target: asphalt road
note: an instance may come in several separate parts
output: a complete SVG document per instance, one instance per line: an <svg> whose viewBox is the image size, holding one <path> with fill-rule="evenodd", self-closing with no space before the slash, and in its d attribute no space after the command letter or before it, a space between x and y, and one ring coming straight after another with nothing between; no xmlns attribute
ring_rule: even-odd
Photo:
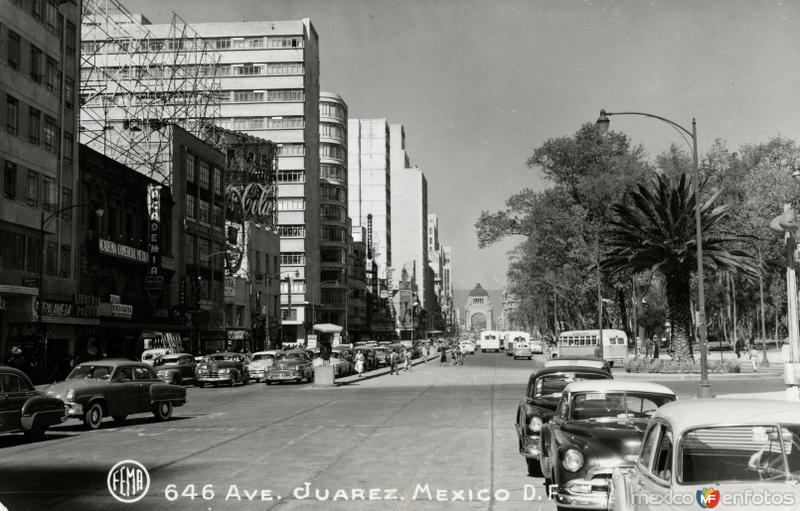
<svg viewBox="0 0 800 511"><path fill-rule="evenodd" d="M450 367L431 361L398 376L387 375L331 389L315 389L310 386L290 384L268 387L260 383L236 388L189 388L187 405L176 410L174 419L164 423L153 422L152 416L133 417L126 425L117 428L109 419L99 431L85 432L76 420L54 429L43 442L28 444L18 435L0 436L0 500L10 511L33 510L255 510L429 510L471 509L492 510L553 510L553 504L543 499L542 480L526 476L525 464L516 449L515 412L530 372L541 362L516 361L502 353L469 355L465 367ZM105 484L109 470L118 460L135 459L147 467L151 480L148 494L139 503L125 504L113 500ZM716 393L759 392L783 389L782 379L778 377L711 381ZM675 389L682 398L691 398L696 390L696 381L658 381Z"/></svg>

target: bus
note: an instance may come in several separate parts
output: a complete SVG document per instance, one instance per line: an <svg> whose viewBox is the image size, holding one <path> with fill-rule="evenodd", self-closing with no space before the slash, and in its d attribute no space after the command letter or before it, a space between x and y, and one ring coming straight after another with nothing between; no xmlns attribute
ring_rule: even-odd
<svg viewBox="0 0 800 511"><path fill-rule="evenodd" d="M566 331L559 334L555 351L552 355L553 358L584 357L599 356L598 334L600 333L596 330L586 330ZM628 340L625 331L614 329L602 329L603 343L603 358L613 366L614 362L624 363L628 356Z"/></svg>
<svg viewBox="0 0 800 511"><path fill-rule="evenodd" d="M497 352L499 352L501 348L500 332L487 330L480 333L480 341L481 351L484 352L491 350Z"/></svg>

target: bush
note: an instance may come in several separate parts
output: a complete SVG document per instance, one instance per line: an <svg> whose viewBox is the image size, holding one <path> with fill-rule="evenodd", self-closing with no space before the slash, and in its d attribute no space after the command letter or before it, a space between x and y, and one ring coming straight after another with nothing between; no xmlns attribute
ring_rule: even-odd
<svg viewBox="0 0 800 511"><path fill-rule="evenodd" d="M700 373L701 370L699 362L692 360L688 360L680 361L668 359L653 359L635 358L627 361L624 365L626 372L631 373L683 374ZM740 373L740 367L738 361L734 359L728 359L723 362L719 361L710 361L708 368L708 373Z"/></svg>

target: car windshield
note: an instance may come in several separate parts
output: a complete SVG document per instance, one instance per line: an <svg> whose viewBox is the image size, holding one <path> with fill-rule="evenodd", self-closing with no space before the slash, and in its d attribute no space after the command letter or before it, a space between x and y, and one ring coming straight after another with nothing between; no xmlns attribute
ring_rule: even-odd
<svg viewBox="0 0 800 511"><path fill-rule="evenodd" d="M154 361L154 366L158 366L168 364L177 364L179 360L180 357L172 356L161 356Z"/></svg>
<svg viewBox="0 0 800 511"><path fill-rule="evenodd" d="M276 356L272 354L255 354L252 359L253 361L264 360L273 360Z"/></svg>
<svg viewBox="0 0 800 511"><path fill-rule="evenodd" d="M277 360L302 360L302 355L299 353L286 353L278 355Z"/></svg>
<svg viewBox="0 0 800 511"><path fill-rule="evenodd" d="M218 355L211 355L207 358L211 361L232 361L236 360L236 356L234 355L222 355L216 354Z"/></svg>
<svg viewBox="0 0 800 511"><path fill-rule="evenodd" d="M557 399L561 397L563 390L566 385L575 381L583 380L606 379L608 377L602 374L573 372L559 372L543 376L537 379L532 398L537 399Z"/></svg>
<svg viewBox="0 0 800 511"><path fill-rule="evenodd" d="M636 392L616 392L585 392L575 394L572 399L570 413L570 420L589 420L631 418L647 418L652 417L658 407L675 399L673 395Z"/></svg>
<svg viewBox="0 0 800 511"><path fill-rule="evenodd" d="M731 482L742 481L780 481L800 479L800 424L766 424L764 425L732 426L695 429L684 434L680 446L680 482L687 484Z"/></svg>
<svg viewBox="0 0 800 511"><path fill-rule="evenodd" d="M67 378L67 380L82 379L96 379L109 380L112 371L112 367L103 365L81 365L74 368Z"/></svg>

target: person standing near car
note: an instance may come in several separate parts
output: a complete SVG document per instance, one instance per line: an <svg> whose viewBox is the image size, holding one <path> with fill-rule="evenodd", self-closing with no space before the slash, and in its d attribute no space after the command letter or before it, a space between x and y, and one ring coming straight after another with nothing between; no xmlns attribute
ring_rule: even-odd
<svg viewBox="0 0 800 511"><path fill-rule="evenodd" d="M398 355L395 349L391 349L389 356L390 368L390 374L399 374L399 371L397 369L397 361Z"/></svg>
<svg viewBox="0 0 800 511"><path fill-rule="evenodd" d="M365 359L363 352L359 351L356 355L355 360L355 368L359 378L361 377L364 369Z"/></svg>
<svg viewBox="0 0 800 511"><path fill-rule="evenodd" d="M652 337L653 345L653 358L658 360L659 356L659 351L660 339L655 333Z"/></svg>
<svg viewBox="0 0 800 511"><path fill-rule="evenodd" d="M447 361L447 350L445 346L444 345L440 347L440 366L442 365L446 365Z"/></svg>

